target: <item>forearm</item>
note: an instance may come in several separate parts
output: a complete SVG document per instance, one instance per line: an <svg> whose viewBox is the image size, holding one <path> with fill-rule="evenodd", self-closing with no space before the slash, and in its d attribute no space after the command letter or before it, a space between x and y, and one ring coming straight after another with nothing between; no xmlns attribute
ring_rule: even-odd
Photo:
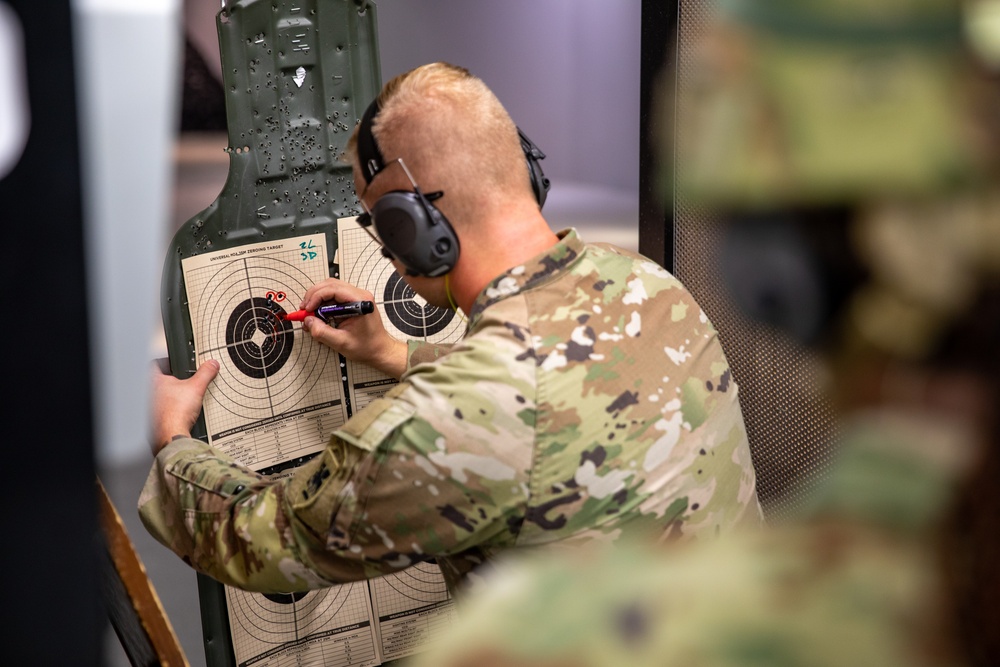
<svg viewBox="0 0 1000 667"><path fill-rule="evenodd" d="M330 585L329 572L320 573L312 564L309 554L323 549L322 540L296 518L286 497L290 482L268 480L250 470L234 465L232 461L198 440L186 439L173 442L158 455L139 501L140 518L151 534L196 569L224 583L244 589L265 592L288 592L312 589ZM345 563L340 576L348 578L363 576L355 564Z"/></svg>
<svg viewBox="0 0 1000 667"><path fill-rule="evenodd" d="M390 339L391 343L387 345L383 353L369 362L380 371L398 380L407 369L408 353L408 348L407 343L398 341L394 339Z"/></svg>

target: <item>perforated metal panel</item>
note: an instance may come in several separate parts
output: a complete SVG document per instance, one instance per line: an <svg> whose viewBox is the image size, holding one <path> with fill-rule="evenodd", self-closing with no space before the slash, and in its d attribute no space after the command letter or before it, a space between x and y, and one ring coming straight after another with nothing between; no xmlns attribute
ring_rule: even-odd
<svg viewBox="0 0 1000 667"><path fill-rule="evenodd" d="M381 87L375 2L358 0L228 0L217 17L226 103L230 166L228 178L217 199L178 230L169 244L161 281L161 307L171 372L183 378L197 368L193 331L181 261L203 253L311 234L326 234L326 248L337 248L337 219L358 212L350 183L350 167L339 159L353 127ZM213 667L235 667L229 605L223 584L199 573L198 582L207 663ZM195 437L207 438L203 416L191 431ZM330 276L339 270L330 257Z"/></svg>
<svg viewBox="0 0 1000 667"><path fill-rule="evenodd" d="M791 340L787 335L746 318L729 297L719 259L723 230L720 222L687 201L683 190L675 191L674 273L695 297L718 330L737 385L757 474L759 496L769 521L779 522L795 513L816 481L826 475L833 452L836 428L833 410L821 391L823 369L814 353ZM674 140L678 155L684 155L685 125L696 120L697 105L690 103L695 83L694 46L709 18L704 0L680 0L676 60L676 119ZM674 164L675 177L684 171L683 159Z"/></svg>

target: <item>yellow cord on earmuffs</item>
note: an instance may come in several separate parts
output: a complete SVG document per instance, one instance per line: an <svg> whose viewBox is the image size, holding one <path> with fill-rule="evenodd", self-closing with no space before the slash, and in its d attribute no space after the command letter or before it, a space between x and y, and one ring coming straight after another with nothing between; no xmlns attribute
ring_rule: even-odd
<svg viewBox="0 0 1000 667"><path fill-rule="evenodd" d="M460 311L453 297L450 287L450 273L444 275L444 281L447 297L452 310L457 313L463 322L465 321L465 317Z"/></svg>

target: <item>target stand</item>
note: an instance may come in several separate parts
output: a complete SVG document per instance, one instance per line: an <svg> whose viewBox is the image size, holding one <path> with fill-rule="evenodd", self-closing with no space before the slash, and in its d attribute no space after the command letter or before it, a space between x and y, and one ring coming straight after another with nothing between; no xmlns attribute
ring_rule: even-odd
<svg viewBox="0 0 1000 667"><path fill-rule="evenodd" d="M381 86L375 5L366 0L228 0L216 18L224 82L230 166L227 180L218 198L179 229L169 245L162 272L161 309L171 373L186 378L207 358L217 358L224 368L193 434L209 442L217 435L240 439L235 458L268 475L301 463L325 445L324 435L348 410L339 358L272 316L277 309L294 310L307 287L336 274L337 219L358 213L349 166L339 160L353 128ZM198 581L207 663L213 667L236 667L226 587L200 574ZM267 430L298 409L306 420L320 413L292 438L285 437L287 429ZM226 421L209 436L205 420L210 408L237 424L226 433ZM297 608L322 592L313 592L294 605L272 602L279 609ZM268 435L275 443L269 451L261 445ZM248 419L259 426L246 428Z"/></svg>
<svg viewBox="0 0 1000 667"><path fill-rule="evenodd" d="M179 229L168 250L162 274L162 311L171 373L186 378L206 359L216 359L222 367L209 389L193 434L247 467L274 478L284 476L325 448L331 433L397 381L343 358L279 315L296 309L307 288L333 275L371 291L389 333L400 339L417 338L436 343L452 342L462 335L461 321L453 312L428 306L407 286L356 223L358 209L349 165L338 160L356 123L380 88L375 6L366 0L227 1L217 18L224 76L230 164L228 179L218 199ZM280 667L291 663L365 667L407 656L453 621L453 604L437 564L423 563L374 580L285 595L264 595L235 589L198 574L199 594L207 663L212 667Z"/></svg>

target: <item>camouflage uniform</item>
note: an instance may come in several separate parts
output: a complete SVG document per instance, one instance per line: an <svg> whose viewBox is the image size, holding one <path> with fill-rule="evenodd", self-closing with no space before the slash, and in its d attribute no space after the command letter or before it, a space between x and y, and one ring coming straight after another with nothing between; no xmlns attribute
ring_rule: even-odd
<svg viewBox="0 0 1000 667"><path fill-rule="evenodd" d="M569 229L550 251L497 277L475 300L466 337L451 348L411 344L408 368L399 384L334 433L327 448L288 480L271 481L241 467L198 440L177 440L160 451L139 501L141 517L151 533L197 569L233 586L262 591L293 591L379 575L436 557L452 588L474 568L502 550L549 545L574 546L594 540L614 540L624 535L650 535L659 540L704 535L762 521L749 449L735 385L714 328L686 289L665 270L643 257L603 244L586 245Z"/></svg>
<svg viewBox="0 0 1000 667"><path fill-rule="evenodd" d="M715 540L675 545L668 559L656 550L629 545L605 551L588 551L585 558L558 557L516 558L514 552L496 562L493 585L472 591L460 601L459 618L440 641L409 663L412 667L479 665L522 667L697 666L701 667L891 665L934 667L965 664L951 636L950 612L937 550L938 529L976 444L962 425L906 414L882 414L863 417L847 430L845 449L802 517L769 529L729 534Z"/></svg>

